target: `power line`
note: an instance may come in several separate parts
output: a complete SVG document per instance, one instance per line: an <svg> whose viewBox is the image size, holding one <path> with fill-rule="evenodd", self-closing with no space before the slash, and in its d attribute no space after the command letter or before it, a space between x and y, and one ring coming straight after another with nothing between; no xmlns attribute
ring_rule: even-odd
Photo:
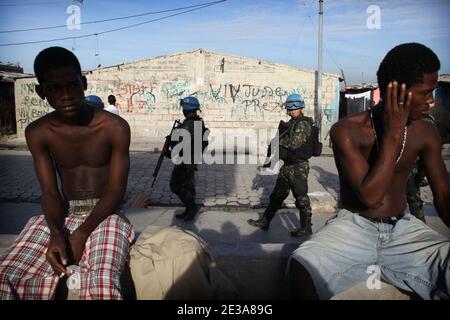
<svg viewBox="0 0 450 320"><path fill-rule="evenodd" d="M66 37L46 40L42 40L22 42L12 43L0 44L0 47L19 45L33 44L40 43L51 42L72 39L84 38L118 31L138 26L162 20L187 13L205 8L228 0L220 0L222 1L217 1L206 4L200 7L198 7L188 10L158 18L131 25L113 29L95 33L80 36Z"/></svg>
<svg viewBox="0 0 450 320"><path fill-rule="evenodd" d="M328 55L339 70L342 69L331 54L326 44L324 46L326 51ZM318 32L315 25L314 24L311 17L309 10L306 6L306 5L305 1L302 1L303 5L304 5L306 10L307 10L307 15L316 33Z"/></svg>
<svg viewBox="0 0 450 320"><path fill-rule="evenodd" d="M217 1L205 3L189 6L170 9L160 11L148 12L140 14L133 15L113 18L84 22L80 23L80 25L85 25L105 22L112 21L128 19L142 16L151 15L169 12L182 10L187 9L199 7L207 5L218 4L227 0L220 0L222 1ZM31 28L23 29L19 29L0 31L0 33L5 33L24 32L42 30L54 29L59 28L65 28L66 26L65 24L63 25L51 26Z"/></svg>

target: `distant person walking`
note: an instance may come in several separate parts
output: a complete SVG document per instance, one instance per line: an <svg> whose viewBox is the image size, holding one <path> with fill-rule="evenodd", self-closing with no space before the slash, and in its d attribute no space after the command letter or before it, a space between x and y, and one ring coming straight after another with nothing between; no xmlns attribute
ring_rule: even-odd
<svg viewBox="0 0 450 320"><path fill-rule="evenodd" d="M114 95L109 95L108 97L108 101L109 105L104 108L104 110L108 111L114 114L119 115L119 111L117 107L115 106L116 102L116 99Z"/></svg>

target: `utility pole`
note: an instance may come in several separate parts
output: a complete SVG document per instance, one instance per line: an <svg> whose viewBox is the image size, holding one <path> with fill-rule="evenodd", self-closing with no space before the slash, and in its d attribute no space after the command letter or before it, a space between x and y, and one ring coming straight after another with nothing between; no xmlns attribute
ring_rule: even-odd
<svg viewBox="0 0 450 320"><path fill-rule="evenodd" d="M318 61L317 84L317 90L316 94L317 100L317 104L315 110L315 121L319 129L319 140L322 141L322 82L322 55L323 33L323 0L319 0L319 24L318 47Z"/></svg>

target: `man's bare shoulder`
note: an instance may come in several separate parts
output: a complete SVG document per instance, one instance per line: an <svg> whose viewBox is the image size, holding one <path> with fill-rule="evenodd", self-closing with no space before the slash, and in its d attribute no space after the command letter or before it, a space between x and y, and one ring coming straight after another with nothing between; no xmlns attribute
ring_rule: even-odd
<svg viewBox="0 0 450 320"><path fill-rule="evenodd" d="M416 129L414 130L422 131L426 131L432 129L430 128L434 128L435 130L435 126L432 122L424 120L425 119L421 119L417 120L411 121L410 127Z"/></svg>
<svg viewBox="0 0 450 320"><path fill-rule="evenodd" d="M130 135L130 127L127 121L121 117L107 111L102 110L98 110L95 114L95 120L93 125L102 127L108 135L114 137L121 136L125 135L124 139L125 137Z"/></svg>
<svg viewBox="0 0 450 320"><path fill-rule="evenodd" d="M346 138L358 136L367 126L368 112L361 112L363 113L358 113L354 115L349 116L339 120L331 127L330 134L331 139L335 141L337 138L344 137L348 137Z"/></svg>
<svg viewBox="0 0 450 320"><path fill-rule="evenodd" d="M36 138L41 137L41 138L45 137L45 132L49 131L49 129L53 121L54 116L54 112L51 112L35 120L26 126L25 131L25 136L28 141L30 137Z"/></svg>
<svg viewBox="0 0 450 320"><path fill-rule="evenodd" d="M104 110L100 110L96 112L97 118L102 124L110 126L110 125L114 126L115 129L121 128L125 129L129 128L129 125L127 121L121 117L110 112Z"/></svg>
<svg viewBox="0 0 450 320"><path fill-rule="evenodd" d="M416 120L412 121L408 127L408 133L411 137L414 142L418 143L428 144L431 143L436 144L441 144L441 139L438 131L435 125L431 122L420 119L421 120Z"/></svg>

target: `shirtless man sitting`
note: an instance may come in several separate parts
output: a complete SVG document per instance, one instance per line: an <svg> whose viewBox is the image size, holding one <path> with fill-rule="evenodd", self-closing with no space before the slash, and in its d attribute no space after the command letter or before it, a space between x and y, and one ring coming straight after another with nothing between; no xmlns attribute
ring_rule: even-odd
<svg viewBox="0 0 450 320"><path fill-rule="evenodd" d="M289 279L292 295L297 298L313 298L328 299L362 281L366 282L373 271L379 270L380 279L399 288L425 299L450 298L450 240L434 231L407 211L406 192L407 179L417 157L422 158L434 198L434 205L440 217L446 225L450 227L450 193L447 171L441 156L441 142L438 132L432 124L422 120L434 102L433 91L437 86L440 59L428 48L415 42L394 47L381 62L377 75L383 99L374 109L342 119L332 127L331 134L336 165L339 173L341 210L323 228L291 254L289 269Z"/></svg>
<svg viewBox="0 0 450 320"><path fill-rule="evenodd" d="M86 78L82 75L79 61L72 52L60 47L50 47L40 52L33 63L38 83L35 91L53 107L54 111L31 123L25 130L27 143L33 157L36 173L42 189L41 203L43 215L31 217L13 245L0 259L0 299L53 299L58 281L67 274L69 265L79 266L79 299L122 299L120 276L128 257L130 243L135 238L131 224L116 212L126 189L129 166L130 129L126 121L108 112L87 106L84 95L87 85ZM57 173L61 183L61 192L57 184Z"/></svg>

